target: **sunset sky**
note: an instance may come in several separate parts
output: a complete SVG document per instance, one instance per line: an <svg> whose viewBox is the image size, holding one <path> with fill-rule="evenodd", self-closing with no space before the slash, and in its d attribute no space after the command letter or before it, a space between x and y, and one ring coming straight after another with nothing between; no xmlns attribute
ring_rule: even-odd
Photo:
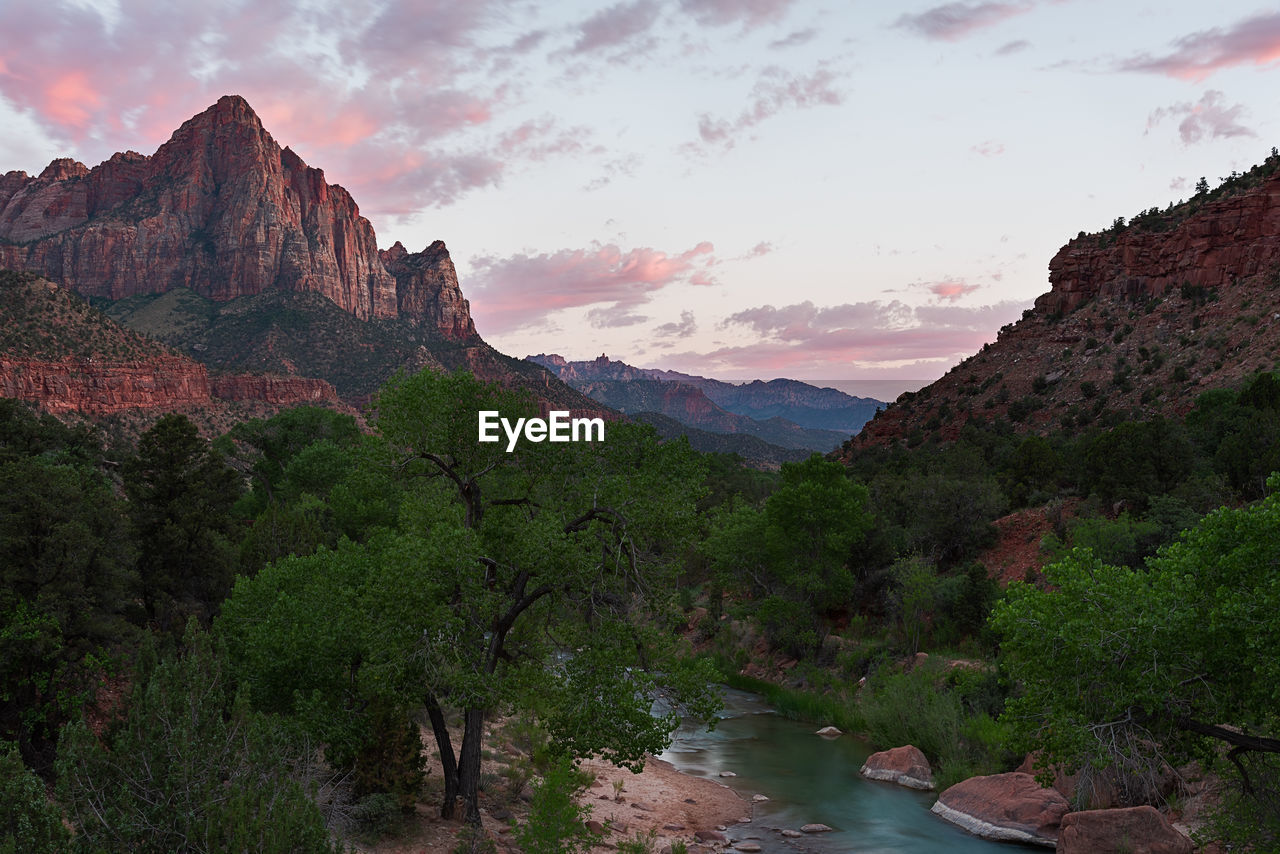
<svg viewBox="0 0 1280 854"><path fill-rule="evenodd" d="M399 239L413 252L440 238L449 246L481 336L511 356L554 351L576 360L598 356L731 379L931 380L980 347L1048 288L1047 262L1072 235L1189 196L1201 175L1211 182L1260 161L1280 139L1280 12L1253 2L834 2L803 0L625 0L619 3L504 0L245 0L0 0L0 169L37 173L54 156L72 156L92 166L119 149L153 152L180 123L229 92L246 96L275 138L351 191L386 247Z"/></svg>

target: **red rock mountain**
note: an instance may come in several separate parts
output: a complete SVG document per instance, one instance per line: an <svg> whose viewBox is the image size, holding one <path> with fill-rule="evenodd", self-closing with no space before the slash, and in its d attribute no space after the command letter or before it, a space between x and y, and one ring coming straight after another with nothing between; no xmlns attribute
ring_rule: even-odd
<svg viewBox="0 0 1280 854"><path fill-rule="evenodd" d="M185 288L220 302L273 289L318 292L360 319L402 317L434 328L447 338L462 339L476 335L445 246L438 240L421 253L409 254L400 244L380 255L373 230L346 189L326 183L323 171L307 166L290 148L280 148L243 97L227 96L185 123L151 157L126 151L91 169L69 159L55 160L37 177L11 171L0 178L0 267L35 271L83 295L113 299Z"/></svg>
<svg viewBox="0 0 1280 854"><path fill-rule="evenodd" d="M183 124L153 155L124 152L91 169L71 159L54 160L38 177L12 171L0 177L0 268L35 273L98 303L116 322L154 338L208 366L211 375L252 373L260 379L157 381L150 386L179 406L201 398L209 381L216 399L269 403L336 394L360 405L397 369L468 369L484 380L529 390L545 406L599 414L602 408L539 368L501 355L478 336L445 244L437 240L415 254L399 243L380 252L373 229L347 191L276 143L243 97L227 96ZM50 367L49 384L88 406L115 408L116 403L91 404ZM11 373L14 393L59 406ZM122 375L100 381L118 389L145 384ZM265 378L263 374L287 375L320 385L294 388L280 376ZM122 392L107 399L125 401L138 396Z"/></svg>
<svg viewBox="0 0 1280 854"><path fill-rule="evenodd" d="M868 424L855 439L858 445L954 438L966 422L1005 419L1022 431L1039 432L1188 411L1201 391L1237 385L1253 372L1280 368L1280 155L1273 154L1262 164L1176 206L1142 212L1126 225L1122 218L1109 230L1072 239L1049 261L1050 288L1020 320L1001 329L997 339L919 392L905 394Z"/></svg>

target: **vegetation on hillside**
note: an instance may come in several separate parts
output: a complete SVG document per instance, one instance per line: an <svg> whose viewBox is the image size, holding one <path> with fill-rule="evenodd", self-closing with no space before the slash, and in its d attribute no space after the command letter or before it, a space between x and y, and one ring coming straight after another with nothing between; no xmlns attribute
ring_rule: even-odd
<svg viewBox="0 0 1280 854"><path fill-rule="evenodd" d="M125 329L77 295L53 284L32 273L0 270L0 352L8 357L48 361L68 359L113 361L137 361L173 354L170 350L144 335Z"/></svg>
<svg viewBox="0 0 1280 854"><path fill-rule="evenodd" d="M1230 783L1218 836L1259 839L1276 832L1275 777L1274 564L1280 436L1280 377L1260 373L1238 388L1205 392L1187 415L1034 436L970 424L954 441L856 450L845 463L814 456L772 474L745 469L732 456L703 456L640 425L610 424L604 444L477 444L475 409L530 414L527 401L461 374L402 374L379 394L367 434L345 414L306 407L243 423L210 444L180 415L165 416L134 444L104 449L93 434L0 400L0 568L0 740L31 818L14 844L24 851L67 843L41 815L68 817L78 850L332 850L335 838L383 833L419 803L469 820L537 775L535 809L564 834L526 827L516 836L540 851L583 844L567 794L581 787L574 760L600 754L627 765L662 746L676 718L649 714L658 693L703 717L714 709L712 661L748 686L740 671L785 679L780 706L859 728L884 748L912 742L927 753L942 783L1013 768L1031 748L1049 760L1119 776L1124 802L1160 801L1150 771L1194 759ZM1018 508L1044 508L1054 523L1040 550L1047 566L1001 592L982 563L1000 516ZM495 781L490 756L511 739L527 745ZM38 807L28 768L53 786L56 798ZM425 774L423 735L441 770ZM513 736L487 726L508 714ZM709 655L689 657L688 639Z"/></svg>

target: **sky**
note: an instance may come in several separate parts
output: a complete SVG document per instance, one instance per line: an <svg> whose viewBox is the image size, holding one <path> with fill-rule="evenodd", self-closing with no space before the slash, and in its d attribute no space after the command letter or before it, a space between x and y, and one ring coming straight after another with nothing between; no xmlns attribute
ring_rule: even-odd
<svg viewBox="0 0 1280 854"><path fill-rule="evenodd" d="M276 140L350 190L386 248L398 239L411 251L445 240L481 336L511 356L555 352L574 360L598 357L734 380L784 376L826 382L880 381L888 398L935 378L982 346L1049 289L1047 262L1070 237L1190 196L1202 175L1212 183L1261 161L1280 139L1280 10L1249 2L1127 2L1123 0L874 3L851 0L624 0L617 2L497 0L0 0L0 169L37 173L54 157L71 156L92 166L121 149L152 153L180 124L227 93L245 96Z"/></svg>

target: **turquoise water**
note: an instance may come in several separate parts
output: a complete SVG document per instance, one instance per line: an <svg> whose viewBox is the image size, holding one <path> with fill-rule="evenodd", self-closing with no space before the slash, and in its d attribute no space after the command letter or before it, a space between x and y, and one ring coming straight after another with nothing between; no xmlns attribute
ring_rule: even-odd
<svg viewBox="0 0 1280 854"><path fill-rule="evenodd" d="M847 735L828 740L814 734L818 726L787 720L773 713L758 696L725 688L726 706L723 719L712 733L690 724L681 727L663 758L685 773L711 778L730 786L750 802L753 794L763 794L770 799L747 808L753 822L731 826L726 832L732 840L752 839L772 854L856 852L863 854L906 852L913 854L1007 854L1047 850L977 839L929 813L937 795L864 779L857 772L871 751L865 742ZM784 828L798 829L806 823L822 823L834 828L833 832L793 839L783 837L778 831ZM720 771L733 771L736 777L720 778Z"/></svg>

